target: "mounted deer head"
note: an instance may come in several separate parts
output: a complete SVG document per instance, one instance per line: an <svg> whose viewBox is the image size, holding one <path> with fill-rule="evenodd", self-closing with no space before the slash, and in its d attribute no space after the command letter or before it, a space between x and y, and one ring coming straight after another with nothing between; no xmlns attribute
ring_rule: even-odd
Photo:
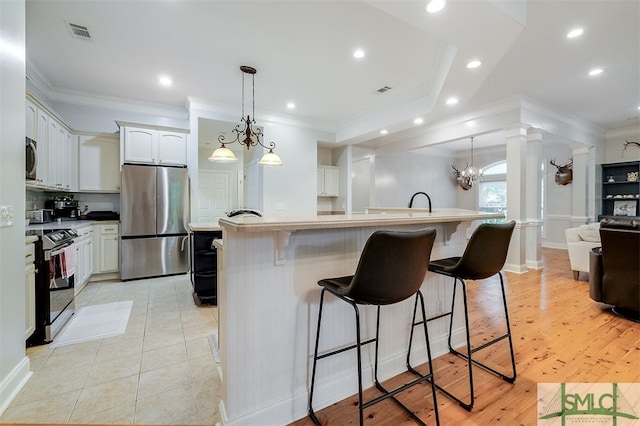
<svg viewBox="0 0 640 426"><path fill-rule="evenodd" d="M557 168L555 175L555 183L559 185L566 185L572 182L572 168L573 162L572 157L569 163L560 166L555 163L555 158L549 163Z"/></svg>
<svg viewBox="0 0 640 426"><path fill-rule="evenodd" d="M472 188L472 183L470 178L468 177L462 176L462 172L455 167L455 163L451 167L453 168L457 183L464 190L468 190ZM465 168L467 167L466 165Z"/></svg>

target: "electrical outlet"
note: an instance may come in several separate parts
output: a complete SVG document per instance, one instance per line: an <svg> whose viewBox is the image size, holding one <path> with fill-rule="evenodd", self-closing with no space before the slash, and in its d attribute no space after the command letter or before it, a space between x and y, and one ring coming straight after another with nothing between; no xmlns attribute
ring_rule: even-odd
<svg viewBox="0 0 640 426"><path fill-rule="evenodd" d="M12 226L14 221L14 206L0 206L0 227L5 227Z"/></svg>

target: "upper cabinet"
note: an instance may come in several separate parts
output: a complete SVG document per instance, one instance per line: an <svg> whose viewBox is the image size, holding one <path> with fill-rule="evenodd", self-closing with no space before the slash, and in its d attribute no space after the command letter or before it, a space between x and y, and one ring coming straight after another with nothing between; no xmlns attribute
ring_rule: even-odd
<svg viewBox="0 0 640 426"><path fill-rule="evenodd" d="M28 93L25 105L26 124L25 135L36 141L37 156L36 180L26 182L30 185L55 190L72 192L78 190L78 153L77 138L69 127L51 110L36 98Z"/></svg>
<svg viewBox="0 0 640 426"><path fill-rule="evenodd" d="M158 126L150 126L146 127L143 125L121 122L117 122L121 130L121 144L123 152L123 163L153 164L160 165L187 165L187 130L181 129L166 128Z"/></svg>
<svg viewBox="0 0 640 426"><path fill-rule="evenodd" d="M120 192L120 142L118 137L114 135L90 135L87 134L79 136L79 157L81 160L79 164L79 191L95 192L100 192L115 193Z"/></svg>
<svg viewBox="0 0 640 426"><path fill-rule="evenodd" d="M337 197L339 194L338 188L339 178L339 171L338 167L332 166L318 166L317 173L317 197Z"/></svg>

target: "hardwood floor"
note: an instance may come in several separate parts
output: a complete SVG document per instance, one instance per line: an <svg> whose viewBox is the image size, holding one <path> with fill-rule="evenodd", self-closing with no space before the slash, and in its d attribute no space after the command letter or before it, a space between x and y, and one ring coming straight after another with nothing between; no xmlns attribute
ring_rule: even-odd
<svg viewBox="0 0 640 426"><path fill-rule="evenodd" d="M510 384L474 366L474 377L476 398L473 410L468 412L441 393L436 394L441 425L537 425L537 383L569 383L602 382L633 383L640 382L640 324L617 316L607 306L592 301L589 297L588 275L582 273L579 282L573 279L566 250L544 249L543 254L545 268L538 271L532 270L522 275L505 273L505 278L518 375L514 384ZM500 326L502 317L499 299L499 278L494 278L469 284L470 318L473 346L489 340L503 330ZM448 354L434 360L435 376L438 383L448 386L453 393L468 396L468 382L464 360ZM316 412L322 424L343 425L358 424L357 395ZM365 410L365 425L415 425L392 401L386 401ZM435 424L431 394L429 385L419 385L401 394L399 398L429 425ZM498 366L509 366L508 344L504 342L474 354ZM384 382L390 387L400 385L412 376L407 373ZM365 392L365 401L377 396L379 392L372 388ZM308 417L294 422L294 426L313 425Z"/></svg>

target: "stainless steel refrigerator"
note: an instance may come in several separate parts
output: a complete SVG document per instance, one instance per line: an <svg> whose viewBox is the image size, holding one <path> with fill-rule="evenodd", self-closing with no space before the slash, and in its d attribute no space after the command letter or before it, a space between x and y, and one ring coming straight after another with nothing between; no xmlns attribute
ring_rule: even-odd
<svg viewBox="0 0 640 426"><path fill-rule="evenodd" d="M122 168L121 193L121 276L122 280L178 274L187 272L189 268L189 249L187 225L189 220L189 212L190 198L187 168L124 164Z"/></svg>

